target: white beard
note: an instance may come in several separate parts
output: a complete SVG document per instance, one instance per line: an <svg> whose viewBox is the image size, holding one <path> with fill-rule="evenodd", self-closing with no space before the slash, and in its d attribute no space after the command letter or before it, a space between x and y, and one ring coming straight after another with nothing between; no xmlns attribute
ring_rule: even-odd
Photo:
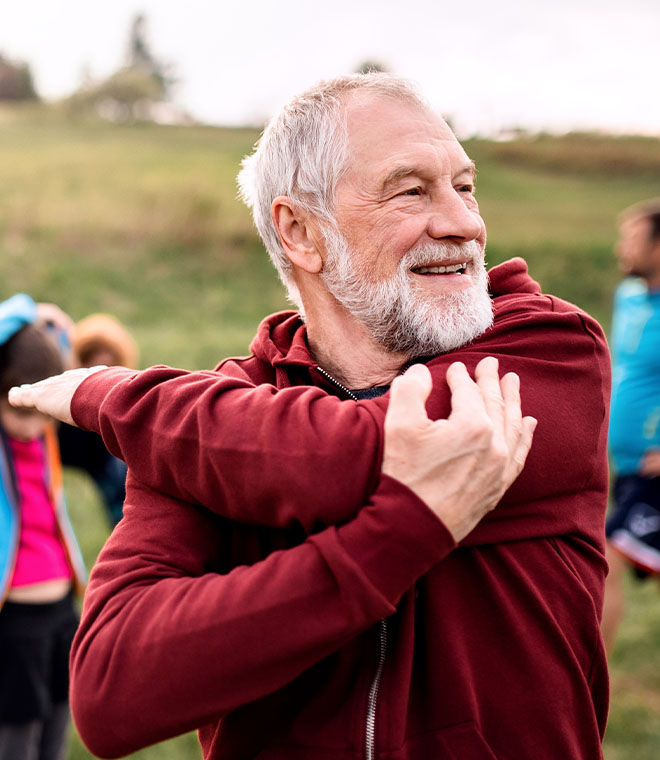
<svg viewBox="0 0 660 760"><path fill-rule="evenodd" d="M375 341L391 352L404 352L408 357L432 356L450 351L470 342L491 326L493 321L493 307L488 291L488 278L485 267L483 248L475 240L459 244L440 241L423 245L408 251L399 263L396 273L388 279L373 283L353 265L357 259L341 234L327 228L324 232L328 257L321 276L330 292L340 304L363 324ZM470 264L473 287L443 294L430 295L418 287L409 269L439 260L463 261Z"/></svg>

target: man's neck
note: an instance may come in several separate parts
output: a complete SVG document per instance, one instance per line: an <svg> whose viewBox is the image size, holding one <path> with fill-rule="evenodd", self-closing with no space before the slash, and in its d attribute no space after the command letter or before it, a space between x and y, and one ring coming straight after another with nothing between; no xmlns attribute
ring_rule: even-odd
<svg viewBox="0 0 660 760"><path fill-rule="evenodd" d="M375 386L389 385L409 359L406 354L389 352L373 340L362 324L351 318L347 321L330 319L324 320L316 320L308 313L307 318L307 334L310 351L319 365L336 380L350 390L367 388Z"/></svg>

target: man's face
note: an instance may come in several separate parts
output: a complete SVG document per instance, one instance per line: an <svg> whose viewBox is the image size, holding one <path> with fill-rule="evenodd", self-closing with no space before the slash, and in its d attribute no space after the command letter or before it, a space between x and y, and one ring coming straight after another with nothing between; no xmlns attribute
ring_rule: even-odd
<svg viewBox="0 0 660 760"><path fill-rule="evenodd" d="M660 247L657 242L650 239L650 221L644 217L632 217L621 222L619 229L619 238L615 248L618 259L620 269L624 274L648 278L656 276L660 268L658 251Z"/></svg>
<svg viewBox="0 0 660 760"><path fill-rule="evenodd" d="M433 114L405 102L362 97L349 100L346 111L349 136L349 168L336 187L335 214L339 234L326 229L326 258L322 275L330 292L389 350L422 356L446 351L468 342L486 329L493 321L484 265L485 228L474 196L474 166L445 123Z"/></svg>

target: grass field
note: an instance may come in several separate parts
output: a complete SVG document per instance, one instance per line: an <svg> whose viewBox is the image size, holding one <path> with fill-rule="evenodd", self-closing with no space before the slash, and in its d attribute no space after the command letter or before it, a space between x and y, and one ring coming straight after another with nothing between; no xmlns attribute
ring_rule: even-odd
<svg viewBox="0 0 660 760"><path fill-rule="evenodd" d="M121 127L95 123L70 123L55 111L0 109L0 299L24 290L38 299L56 302L76 319L98 310L114 313L131 329L141 348L141 366L164 363L190 368L209 368L225 355L245 353L261 316L287 306L282 290L253 229L246 209L236 200L234 179L240 159L258 137L256 131L201 128ZM543 287L584 307L608 327L612 291L618 278L612 254L616 212L632 202L660 193L660 140L573 135L560 138L522 138L512 142L469 141L465 146L479 167L478 196L489 231L488 260L492 265L513 255L523 255ZM660 597L656 585L628 583L629 610L612 663L612 709L605 749L607 760L655 760L660 752ZM73 519L90 566L108 534L95 491L84 478L71 471L66 476ZM133 755L144 760L187 760L200 757L195 737L190 734ZM91 757L74 736L70 759L81 760Z"/></svg>

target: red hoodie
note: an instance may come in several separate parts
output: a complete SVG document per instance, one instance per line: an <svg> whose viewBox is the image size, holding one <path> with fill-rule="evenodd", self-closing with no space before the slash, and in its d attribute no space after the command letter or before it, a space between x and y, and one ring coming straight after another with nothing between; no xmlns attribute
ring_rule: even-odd
<svg viewBox="0 0 660 760"><path fill-rule="evenodd" d="M599 631L604 576L603 527L607 488L606 435L610 372L606 344L599 326L576 307L541 293L518 258L490 272L496 313L494 327L467 347L429 361L435 387L426 408L434 419L448 415L449 395L443 376L450 361L461 359L471 370L484 355L497 355L502 370L520 374L524 412L540 419L525 471L499 504L459 546L429 509L401 484L379 474L386 399L350 402L322 374L308 352L304 327L293 313L274 315L263 322L248 358L225 361L216 372L192 373L160 367L140 373L115 368L90 376L75 395L71 411L80 426L101 432L111 451L129 463L125 517L107 543L92 574L72 658L72 707L81 736L95 754L111 758L199 726L205 758L319 758L560 760L600 758L608 698L606 662Z"/></svg>

